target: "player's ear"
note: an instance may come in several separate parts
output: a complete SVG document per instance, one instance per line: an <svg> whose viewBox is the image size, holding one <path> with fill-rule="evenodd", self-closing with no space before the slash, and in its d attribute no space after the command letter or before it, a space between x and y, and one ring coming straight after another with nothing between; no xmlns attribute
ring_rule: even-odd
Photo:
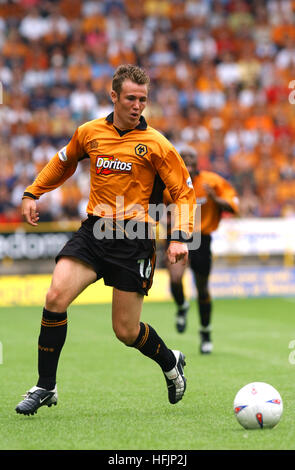
<svg viewBox="0 0 295 470"><path fill-rule="evenodd" d="M118 97L117 93L113 90L111 90L110 96L113 104L114 104L118 101Z"/></svg>

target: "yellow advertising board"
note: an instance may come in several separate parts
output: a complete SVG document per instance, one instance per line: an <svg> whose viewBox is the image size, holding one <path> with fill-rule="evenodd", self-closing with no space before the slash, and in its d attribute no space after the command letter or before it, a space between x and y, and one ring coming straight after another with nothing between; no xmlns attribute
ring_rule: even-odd
<svg viewBox="0 0 295 470"><path fill-rule="evenodd" d="M37 275L5 276L0 279L0 306L7 306L20 305L25 306L40 305L44 305L45 297L51 281L51 275ZM91 285L83 292L79 296L72 304L88 304L107 303L112 301L112 288L104 285L103 279ZM155 271L154 282L149 294L144 301L161 301L170 299L169 282L168 276L166 270L162 269Z"/></svg>
<svg viewBox="0 0 295 470"><path fill-rule="evenodd" d="M277 296L295 296L295 269L277 266L263 267L253 266L255 267L242 267L214 269L210 277L210 291L214 299L219 298L238 298ZM0 277L0 307L17 305L22 306L42 306L51 281L51 274L39 275L6 276ZM102 279L86 288L72 304L95 304L112 302L112 288L105 285ZM166 301L173 301L170 293L168 273L166 269L157 269L155 272L153 285L147 297L145 297L145 302ZM187 269L183 281L187 298L193 299L196 295L191 271Z"/></svg>

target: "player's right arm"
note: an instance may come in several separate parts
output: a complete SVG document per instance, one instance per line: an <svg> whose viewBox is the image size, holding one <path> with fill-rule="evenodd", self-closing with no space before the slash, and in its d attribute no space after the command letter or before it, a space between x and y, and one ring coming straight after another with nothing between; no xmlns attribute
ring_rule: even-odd
<svg viewBox="0 0 295 470"><path fill-rule="evenodd" d="M37 207L36 202L35 200L31 198L25 197L22 201L21 213L27 223L33 226L38 226L39 214L37 211Z"/></svg>
<svg viewBox="0 0 295 470"><path fill-rule="evenodd" d="M37 225L39 218L37 210L36 202L43 194L51 191L62 185L76 170L78 162L85 154L82 146L79 140L79 129L77 129L68 145L55 154L53 158L48 163L38 175L33 183L26 188L22 200L22 214L26 221L31 225Z"/></svg>

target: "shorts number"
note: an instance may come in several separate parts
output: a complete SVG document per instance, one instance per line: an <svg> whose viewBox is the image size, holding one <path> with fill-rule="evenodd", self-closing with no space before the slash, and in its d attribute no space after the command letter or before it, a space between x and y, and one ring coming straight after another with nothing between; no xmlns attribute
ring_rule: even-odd
<svg viewBox="0 0 295 470"><path fill-rule="evenodd" d="M150 259L148 261L148 265L145 269L145 259L139 259L137 262L139 263L139 267L140 275L142 278L146 278L147 279L150 277L152 269Z"/></svg>

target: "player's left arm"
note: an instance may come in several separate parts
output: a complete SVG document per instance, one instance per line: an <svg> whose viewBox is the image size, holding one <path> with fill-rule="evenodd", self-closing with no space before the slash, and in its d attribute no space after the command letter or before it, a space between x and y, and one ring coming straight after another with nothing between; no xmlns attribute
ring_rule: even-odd
<svg viewBox="0 0 295 470"><path fill-rule="evenodd" d="M177 240L182 240L182 234L183 232L185 241L192 233L194 228L195 210L195 206L196 202L195 197L195 193L189 173L180 156L171 144L169 146L165 145L165 147L161 154L154 155L153 162L155 168L166 187L171 198L172 202L175 206L174 217L172 231L172 240L173 238L173 232L178 234Z"/></svg>
<svg viewBox="0 0 295 470"><path fill-rule="evenodd" d="M181 260L186 264L188 257L188 249L187 242L193 233L195 217L195 194L189 173L180 156L173 146L169 145L161 155L156 155L154 161L155 167L166 187L169 195L172 201L173 208L171 233L171 240L167 252L168 259L172 265Z"/></svg>

